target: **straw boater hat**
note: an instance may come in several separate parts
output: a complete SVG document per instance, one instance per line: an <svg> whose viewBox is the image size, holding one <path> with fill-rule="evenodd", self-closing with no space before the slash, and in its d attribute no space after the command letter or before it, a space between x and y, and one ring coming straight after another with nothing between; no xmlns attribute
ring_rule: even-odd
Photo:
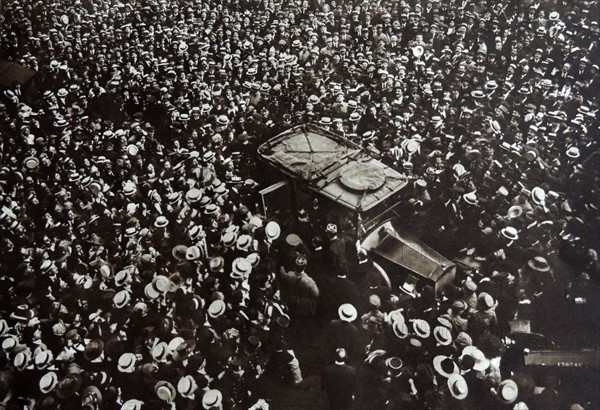
<svg viewBox="0 0 600 410"><path fill-rule="evenodd" d="M454 373L449 376L447 381L447 385L450 392L455 399L460 400L465 399L468 395L468 386L466 381L462 375Z"/></svg>
<svg viewBox="0 0 600 410"><path fill-rule="evenodd" d="M392 329L394 333L397 337L401 339L405 339L409 335L409 331L407 326L405 322L400 320L396 320L392 322Z"/></svg>
<svg viewBox="0 0 600 410"><path fill-rule="evenodd" d="M196 188L193 188L188 191L187 191L185 196L186 200L190 203L194 203L199 201L202 197L202 191Z"/></svg>
<svg viewBox="0 0 600 410"><path fill-rule="evenodd" d="M249 221L248 223L253 229L261 228L263 225L263 221L260 217L256 216L252 216ZM276 229L280 228L279 227L279 225L275 222L273 222L271 226L274 227L272 226L276 225Z"/></svg>
<svg viewBox="0 0 600 410"><path fill-rule="evenodd" d="M420 319L415 319L413 322L413 329L414 331L419 337L424 339L429 337L431 333L431 329L429 323L424 320Z"/></svg>
<svg viewBox="0 0 600 410"><path fill-rule="evenodd" d="M511 404L517 399L519 392L517 384L511 379L503 380L498 386L497 391L497 396L498 400L505 404Z"/></svg>
<svg viewBox="0 0 600 410"><path fill-rule="evenodd" d="M155 221L154 224L155 227L160 228L166 227L169 223L168 219L164 216L160 215L162 216L158 216Z"/></svg>
<svg viewBox="0 0 600 410"><path fill-rule="evenodd" d="M517 229L513 227L506 227L501 230L501 234L506 238L512 241L518 240L518 238L519 238Z"/></svg>
<svg viewBox="0 0 600 410"><path fill-rule="evenodd" d="M124 353L119 357L118 364L118 371L125 373L131 373L135 370L135 366L137 361L137 356L133 353Z"/></svg>
<svg viewBox="0 0 600 410"><path fill-rule="evenodd" d="M441 355L437 355L439 356L434 357L433 362L434 369L441 375L447 378L451 376L450 375L459 373L458 367L454 361L449 357Z"/></svg>
<svg viewBox="0 0 600 410"><path fill-rule="evenodd" d="M34 361L35 365L39 370L43 370L49 366L53 361L54 359L52 351L43 349L36 354L35 353Z"/></svg>
<svg viewBox="0 0 600 410"><path fill-rule="evenodd" d="M571 147L566 151L566 155L570 158L575 159L579 158L580 154L580 150L576 147Z"/></svg>
<svg viewBox="0 0 600 410"><path fill-rule="evenodd" d="M131 299L130 293L126 290L122 290L120 291L114 295L113 300L114 306L118 309L120 309L124 307L128 304Z"/></svg>
<svg viewBox="0 0 600 410"><path fill-rule="evenodd" d="M35 312L31 309L30 309L28 305L24 304L20 304L22 305L18 305L16 309L11 313L10 318L18 321L27 322L32 319L35 315Z"/></svg>
<svg viewBox="0 0 600 410"><path fill-rule="evenodd" d="M452 337L450 330L446 327L442 326L436 326L434 329L433 333L435 338L437 342L438 343L443 346L447 346L451 344L453 340Z"/></svg>
<svg viewBox="0 0 600 410"><path fill-rule="evenodd" d="M222 242L225 247L230 248L234 246L237 240L237 234L234 232L230 231L224 233L221 238Z"/></svg>
<svg viewBox="0 0 600 410"><path fill-rule="evenodd" d="M224 302L223 301L218 299L214 301L210 304L208 309L208 313L211 318L217 318L221 316L225 311L226 310L226 306Z"/></svg>
<svg viewBox="0 0 600 410"><path fill-rule="evenodd" d="M155 391L159 399L160 399L168 403L172 403L176 396L176 391L172 384L166 381L159 381L155 386Z"/></svg>
<svg viewBox="0 0 600 410"><path fill-rule="evenodd" d="M256 252L254 252L246 256L246 260L248 260L253 268L256 268L260 262L260 255Z"/></svg>
<svg viewBox="0 0 600 410"><path fill-rule="evenodd" d="M399 288L401 291L412 297L417 297L418 295L416 288L414 283L407 281L406 280Z"/></svg>
<svg viewBox="0 0 600 410"><path fill-rule="evenodd" d="M9 328L8 324L5 319L0 319L0 337L2 337L8 332Z"/></svg>
<svg viewBox="0 0 600 410"><path fill-rule="evenodd" d="M550 266L545 258L540 256L537 256L527 262L528 266L532 269L541 272L547 272L551 269Z"/></svg>
<svg viewBox="0 0 600 410"><path fill-rule="evenodd" d="M473 191L474 192L470 192L463 195L463 199L468 203L472 205L476 205L478 204L478 200L475 192Z"/></svg>
<svg viewBox="0 0 600 410"><path fill-rule="evenodd" d="M151 351L151 354L154 359L158 361L165 361L171 352L167 343L163 341L160 341L154 345Z"/></svg>
<svg viewBox="0 0 600 410"><path fill-rule="evenodd" d="M483 352L476 347L471 345L472 346L467 346L462 350L462 354L458 360L462 360L464 356L470 356L474 359L475 363L473 369L479 372L483 372L488 369L490 365L490 361L486 358Z"/></svg>
<svg viewBox="0 0 600 410"><path fill-rule="evenodd" d="M352 322L356 319L358 314L356 309L352 304L346 303L341 305L338 309L338 313L340 320L347 322Z"/></svg>
<svg viewBox="0 0 600 410"><path fill-rule="evenodd" d="M17 370L22 371L29 366L30 363L32 358L31 355L31 350L27 349L17 353L14 358L13 363Z"/></svg>
<svg viewBox="0 0 600 410"><path fill-rule="evenodd" d="M130 399L123 403L122 407L121 405L121 410L141 410L144 403L143 401L136 399Z"/></svg>
<svg viewBox="0 0 600 410"><path fill-rule="evenodd" d="M224 269L224 258L220 256L215 256L210 259L209 264L209 268L211 272L218 272Z"/></svg>
<svg viewBox="0 0 600 410"><path fill-rule="evenodd" d="M201 256L201 252L199 247L197 246L191 246L187 248L186 253L186 259L190 261L198 260Z"/></svg>
<svg viewBox="0 0 600 410"><path fill-rule="evenodd" d="M168 277L167 277L163 275L157 275L153 280L153 285L156 290L162 293L166 293L170 290L172 285L171 282Z"/></svg>
<svg viewBox="0 0 600 410"><path fill-rule="evenodd" d="M398 357L392 356L393 357L388 357L385 361L385 366L397 373L401 370L403 365L403 361Z"/></svg>
<svg viewBox="0 0 600 410"><path fill-rule="evenodd" d="M236 248L239 250L243 251L247 251L248 249L252 244L252 238L250 235L244 234L239 236L236 242Z"/></svg>
<svg viewBox="0 0 600 410"><path fill-rule="evenodd" d="M498 303L499 302L495 301L491 295L485 292L482 292L478 297L478 301L481 308L483 311L487 312L491 311L497 307Z"/></svg>
<svg viewBox="0 0 600 410"><path fill-rule="evenodd" d="M194 394L198 387L197 383L191 375L187 375L182 377L179 381L177 385L177 390L181 396L190 399L194 399Z"/></svg>
<svg viewBox="0 0 600 410"><path fill-rule="evenodd" d="M39 382L39 387L41 392L45 394L49 393L55 388L58 383L58 378L56 373L52 371L51 371L42 376Z"/></svg>
<svg viewBox="0 0 600 410"><path fill-rule="evenodd" d="M217 118L217 123L222 126L224 126L228 125L230 121L226 115L219 115Z"/></svg>
<svg viewBox="0 0 600 410"><path fill-rule="evenodd" d="M252 266L248 260L242 257L238 257L233 261L232 268L232 272L230 276L235 279L241 279L246 277L250 274L252 270Z"/></svg>
<svg viewBox="0 0 600 410"><path fill-rule="evenodd" d="M398 309L384 314L385 320L389 323L395 323L397 322L406 324L406 320L403 314L403 309Z"/></svg>
<svg viewBox="0 0 600 410"><path fill-rule="evenodd" d="M516 205L514 206L513 206L508 209L507 216L508 219L512 219L520 217L523 213L523 209L521 206L517 205Z"/></svg>
<svg viewBox="0 0 600 410"><path fill-rule="evenodd" d="M219 407L222 402L222 395L220 391L215 389L210 389L203 394L202 401L202 405L204 409L211 409L215 407Z"/></svg>
<svg viewBox="0 0 600 410"><path fill-rule="evenodd" d="M534 187L531 192L531 196L534 202L540 205L544 203L545 202L546 194L544 190L542 188L538 187Z"/></svg>
<svg viewBox="0 0 600 410"><path fill-rule="evenodd" d="M23 160L23 165L26 169L31 170L37 169L39 167L40 161L35 157L31 157L33 156L29 157L28 157Z"/></svg>
<svg viewBox="0 0 600 410"><path fill-rule="evenodd" d="M139 148L134 144L129 144L126 149L128 154L131 156L135 156L138 154L139 150Z"/></svg>

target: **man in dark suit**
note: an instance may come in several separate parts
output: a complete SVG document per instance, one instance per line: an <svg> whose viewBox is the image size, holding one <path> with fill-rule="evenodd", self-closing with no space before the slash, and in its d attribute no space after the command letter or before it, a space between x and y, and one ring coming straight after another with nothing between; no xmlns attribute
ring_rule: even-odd
<svg viewBox="0 0 600 410"><path fill-rule="evenodd" d="M359 330L353 323L359 315L353 304L345 303L338 308L339 319L332 320L325 329L324 335L326 360L330 360L335 357L336 349L343 348L352 361L359 360L358 356L359 346L361 342L359 339Z"/></svg>
<svg viewBox="0 0 600 410"><path fill-rule="evenodd" d="M355 367L345 364L346 356L346 351L342 348L337 348L335 358L335 363L324 368L321 379L322 388L326 390L329 404L332 410L345 410L350 409L353 401L357 383L357 373Z"/></svg>

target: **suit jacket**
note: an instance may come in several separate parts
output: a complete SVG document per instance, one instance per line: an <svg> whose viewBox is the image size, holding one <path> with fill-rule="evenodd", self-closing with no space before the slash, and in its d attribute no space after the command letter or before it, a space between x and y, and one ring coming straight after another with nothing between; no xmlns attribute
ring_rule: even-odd
<svg viewBox="0 0 600 410"><path fill-rule="evenodd" d="M333 354L337 348L344 348L348 352L348 356L353 360L355 353L358 353L359 335L359 330L354 324L338 320L333 320L328 325L325 332L327 354Z"/></svg>
<svg viewBox="0 0 600 410"><path fill-rule="evenodd" d="M356 390L357 380L357 373L354 367L344 364L333 364L324 368L321 379L322 388L326 390L331 409L341 409L345 410L349 408L352 401L352 397Z"/></svg>

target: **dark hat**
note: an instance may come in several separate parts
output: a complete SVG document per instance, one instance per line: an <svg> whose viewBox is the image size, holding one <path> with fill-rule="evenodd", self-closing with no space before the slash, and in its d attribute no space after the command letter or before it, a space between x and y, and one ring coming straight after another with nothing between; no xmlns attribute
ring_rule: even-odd
<svg viewBox="0 0 600 410"><path fill-rule="evenodd" d="M196 343L193 339L189 339L180 344L176 348L173 353L173 359L176 361L182 361L186 359L193 352L196 347Z"/></svg>
<svg viewBox="0 0 600 410"><path fill-rule="evenodd" d="M305 256L304 255L300 255L296 258L295 262L298 267L301 268L305 267L307 264L307 260Z"/></svg>
<svg viewBox="0 0 600 410"><path fill-rule="evenodd" d="M91 385L84 388L81 395L82 399L82 409L88 409L92 410L94 409L101 408L103 398L102 394L98 388L98 387Z"/></svg>
<svg viewBox="0 0 600 410"><path fill-rule="evenodd" d="M59 381L56 387L56 393L59 398L64 399L68 398L72 396L77 393L80 388L82 383L82 377L78 374L72 373L69 374Z"/></svg>
<svg viewBox="0 0 600 410"><path fill-rule="evenodd" d="M185 261L188 247L184 245L176 245L172 250L172 256L176 259L180 261Z"/></svg>
<svg viewBox="0 0 600 410"><path fill-rule="evenodd" d="M92 339L86 346L84 350L84 356L87 361L92 361L100 357L104 350L104 342L100 339Z"/></svg>

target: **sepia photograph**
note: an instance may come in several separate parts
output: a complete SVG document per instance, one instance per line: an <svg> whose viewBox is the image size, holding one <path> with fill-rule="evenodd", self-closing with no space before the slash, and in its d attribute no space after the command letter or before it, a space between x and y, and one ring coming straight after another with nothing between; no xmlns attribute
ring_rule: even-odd
<svg viewBox="0 0 600 410"><path fill-rule="evenodd" d="M599 410L600 399L600 1L589 0L0 0L0 410Z"/></svg>

